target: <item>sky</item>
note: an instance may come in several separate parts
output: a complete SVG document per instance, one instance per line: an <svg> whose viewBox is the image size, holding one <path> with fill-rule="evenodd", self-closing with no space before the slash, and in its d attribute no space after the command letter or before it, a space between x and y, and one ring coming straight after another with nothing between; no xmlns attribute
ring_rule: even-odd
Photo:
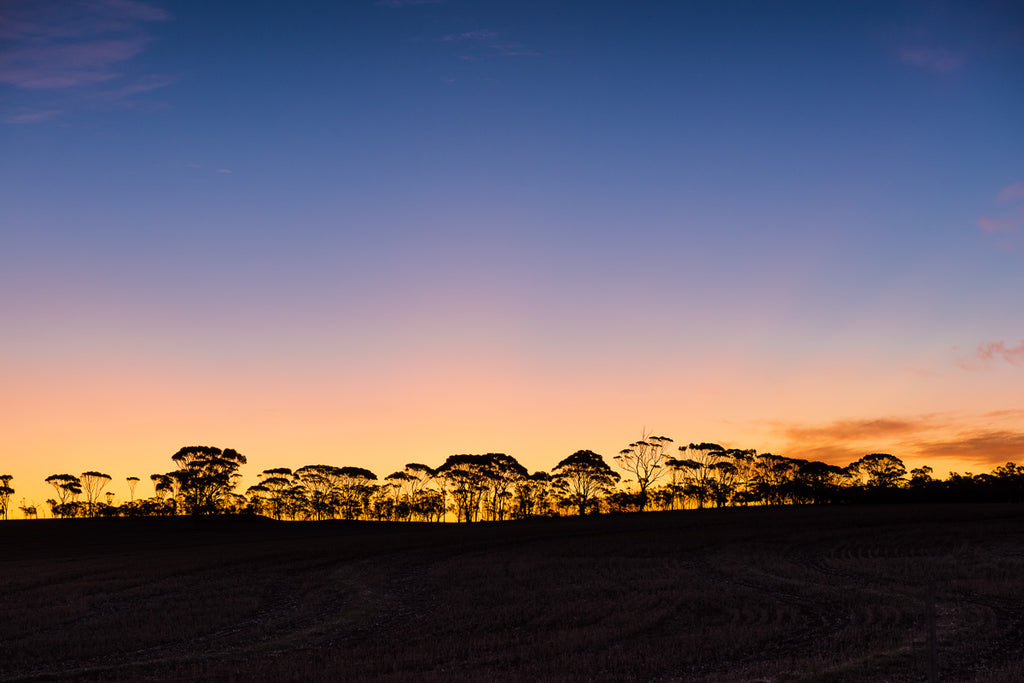
<svg viewBox="0 0 1024 683"><path fill-rule="evenodd" d="M592 449L609 459L644 433L844 464L880 451L937 471L984 472L1024 454L1024 10L1017 2L622 2L555 0L355 0L292 3L101 0L1 0L0 16L0 473L14 474L15 501L44 502L50 473L107 472L118 500L128 497L124 480L169 471L178 448L196 444L235 448L248 457L245 485L264 469L322 463L366 467L383 477L412 461L438 466L451 453L505 452L533 470L549 470L575 450Z"/></svg>

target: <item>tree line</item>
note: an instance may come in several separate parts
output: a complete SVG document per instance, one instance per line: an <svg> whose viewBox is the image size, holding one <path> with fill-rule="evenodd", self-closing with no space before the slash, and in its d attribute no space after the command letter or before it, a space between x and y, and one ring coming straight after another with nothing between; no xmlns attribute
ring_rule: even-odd
<svg viewBox="0 0 1024 683"><path fill-rule="evenodd" d="M362 467L314 464L296 468L271 468L259 473L257 483L239 493L240 471L247 458L233 449L202 446L183 447L172 456L173 471L149 475L154 495L136 498L140 477L126 477L129 500L115 504L111 475L97 471L47 476L56 495L46 501L52 517L209 515L214 514L258 514L281 520L326 520L331 519L439 522L468 522L550 516L734 506L828 504L868 502L1012 502L1024 500L1024 467L1010 462L985 475L951 473L946 480L933 478L930 466L908 470L901 459L888 453L870 453L843 467L821 462L722 446L706 442L676 446L671 437L645 435L608 460L591 450L578 450L547 471L530 472L512 456L500 453L450 455L438 468L415 462L382 478ZM0 517L6 519L14 491L11 475L0 475ZM25 518L39 516L35 504L18 506Z"/></svg>

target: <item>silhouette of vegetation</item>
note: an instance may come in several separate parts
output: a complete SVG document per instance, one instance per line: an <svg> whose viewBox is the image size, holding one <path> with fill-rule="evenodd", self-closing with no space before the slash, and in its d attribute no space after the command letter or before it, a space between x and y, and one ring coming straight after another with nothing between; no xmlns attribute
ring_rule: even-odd
<svg viewBox="0 0 1024 683"><path fill-rule="evenodd" d="M888 453L870 453L844 466L704 442L676 447L677 457L668 457L672 438L645 434L614 457L615 464L627 475L624 479L597 453L580 449L560 461L549 471L528 472L512 455L498 453L450 455L438 468L415 462L382 478L364 467L309 464L294 470L280 466L260 472L257 482L240 493L236 491L247 458L234 450L205 446L182 447L171 458L177 469L150 475L153 496L136 497L140 477L127 477L128 500L117 505L111 475L93 470L80 475L54 474L46 477L56 496L47 500L50 517L66 518L104 516L143 517L245 513L292 521L357 520L466 523L540 517L663 510L858 503L991 502L1024 502L1024 467L1008 462L983 475L952 473L944 480L935 478L931 466L908 469L901 459ZM10 517L11 475L0 476L0 519ZM23 517L36 517L35 504L19 507Z"/></svg>
<svg viewBox="0 0 1024 683"><path fill-rule="evenodd" d="M11 496L16 492L10 485L14 477L9 474L0 475L0 516L4 519L8 519L8 509Z"/></svg>
<svg viewBox="0 0 1024 683"><path fill-rule="evenodd" d="M552 471L554 481L556 486L576 509L579 516L598 511L600 496L608 493L622 477L612 470L600 455L588 450L582 450L576 452L559 462Z"/></svg>
<svg viewBox="0 0 1024 683"><path fill-rule="evenodd" d="M648 489L665 474L664 463L666 459L664 450L673 439L663 436L652 436L644 433L638 441L630 444L614 458L619 467L632 476L638 488L637 495L638 506L640 511L646 509L648 502Z"/></svg>

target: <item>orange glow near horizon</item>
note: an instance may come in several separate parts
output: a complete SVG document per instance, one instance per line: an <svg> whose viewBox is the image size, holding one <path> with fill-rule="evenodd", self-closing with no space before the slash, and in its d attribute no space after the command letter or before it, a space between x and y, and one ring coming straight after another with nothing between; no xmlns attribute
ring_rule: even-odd
<svg viewBox="0 0 1024 683"><path fill-rule="evenodd" d="M951 471L983 472L1020 456L1019 427L1024 411L1007 409L1017 388L990 375L971 384L960 369L923 374L919 368L890 372L884 387L879 372L849 364L809 363L799 371L768 366L726 352L693 365L680 361L663 372L640 360L602 367L593 359L570 357L564 364L540 362L511 349L493 359L459 348L447 353L435 348L391 359L381 356L324 366L315 361L262 369L249 361L227 366L147 367L143 359L109 359L107 364L52 363L22 366L8 375L11 389L0 400L5 422L6 454L0 470L14 475L15 500L41 503L52 494L43 479L50 474L95 469L109 473L118 501L128 497L124 477L141 477L137 495L150 496L148 475L172 469L170 457L180 446L198 444L235 448L247 456L242 490L264 469L317 463L363 466L383 477L413 461L437 467L452 453L506 452L532 471L549 469L574 450L591 449L609 459L645 429L676 439L676 445L704 441L844 465L869 452L891 452L911 467L929 464L940 477ZM919 407L912 415L899 410L901 404Z"/></svg>

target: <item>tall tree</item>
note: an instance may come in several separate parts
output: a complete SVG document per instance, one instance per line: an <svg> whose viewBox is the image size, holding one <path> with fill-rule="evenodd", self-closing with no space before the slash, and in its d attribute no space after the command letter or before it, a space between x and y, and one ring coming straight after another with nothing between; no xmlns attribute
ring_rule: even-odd
<svg viewBox="0 0 1024 683"><path fill-rule="evenodd" d="M76 499L82 492L82 484L79 478L73 475L67 474L54 474L44 480L55 488L58 498L52 508L52 512L60 517L68 516L74 512L67 505L73 504Z"/></svg>
<svg viewBox="0 0 1024 683"><path fill-rule="evenodd" d="M138 477L132 476L128 476L126 480L130 493L130 502L134 502L134 495L136 487L140 480Z"/></svg>
<svg viewBox="0 0 1024 683"><path fill-rule="evenodd" d="M14 489L10 486L13 476L9 474L0 475L0 515L4 519L8 519L8 511L10 498L15 493Z"/></svg>
<svg viewBox="0 0 1024 683"><path fill-rule="evenodd" d="M449 456L436 472L446 481L452 496L456 515L456 521L472 522L478 519L482 502L491 485L493 473L491 454L485 455L461 454Z"/></svg>
<svg viewBox="0 0 1024 683"><path fill-rule="evenodd" d="M674 440L664 436L653 436L643 432L639 441L630 444L614 458L619 468L631 475L636 482L638 488L639 508L642 512L647 507L648 501L647 490L666 473L664 465L666 459L665 450Z"/></svg>
<svg viewBox="0 0 1024 683"><path fill-rule="evenodd" d="M522 519L542 514L547 510L550 504L551 488L551 478L549 474L541 470L518 480L514 486L515 493L514 502L514 514L517 518Z"/></svg>
<svg viewBox="0 0 1024 683"><path fill-rule="evenodd" d="M578 515L582 516L591 511L596 511L600 495L609 492L621 478L605 461L603 456L589 450L580 450L560 461L552 470L552 477L557 488L565 494L571 504L576 507Z"/></svg>
<svg viewBox="0 0 1024 683"><path fill-rule="evenodd" d="M316 465L307 465L295 470L294 476L305 490L310 513L313 519L318 521L334 517L340 504L339 484L340 476L340 468L328 465L320 464Z"/></svg>
<svg viewBox="0 0 1024 683"><path fill-rule="evenodd" d="M867 486L875 488L890 488L896 486L906 473L906 468L902 460L892 455L883 453L873 453L864 456L857 461L848 465L851 469L865 476Z"/></svg>
<svg viewBox="0 0 1024 683"><path fill-rule="evenodd" d="M232 449L202 446L182 447L171 459L178 465L178 470L169 474L178 484L178 493L184 511L196 515L217 513L221 508L222 502L232 491L240 477L238 473L240 466L246 463L246 457Z"/></svg>
<svg viewBox="0 0 1024 683"><path fill-rule="evenodd" d="M528 471L512 456L501 453L491 453L484 457L488 458L487 464L490 469L490 494L488 504L488 508L492 518L500 521L505 519L511 506L512 490L515 484L528 476Z"/></svg>
<svg viewBox="0 0 1024 683"><path fill-rule="evenodd" d="M100 496L103 489L108 485L111 480L111 476L97 471L88 471L81 474L80 481L86 500L87 511L89 516L95 516L95 506Z"/></svg>
<svg viewBox="0 0 1024 683"><path fill-rule="evenodd" d="M686 492L697 500L698 508L703 509L707 501L713 499L716 491L714 486L716 469L721 463L726 462L727 454L726 450L718 444L705 442L699 444L691 443L687 446L679 446L681 457L677 459L670 459L666 462L667 466L683 474Z"/></svg>

